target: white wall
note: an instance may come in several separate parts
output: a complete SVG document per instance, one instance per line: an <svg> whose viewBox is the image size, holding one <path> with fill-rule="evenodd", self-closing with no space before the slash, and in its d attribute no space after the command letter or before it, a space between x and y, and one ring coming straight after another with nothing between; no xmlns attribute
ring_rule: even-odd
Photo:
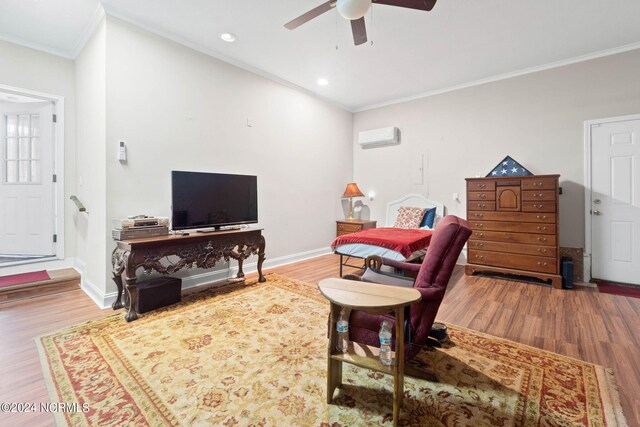
<svg viewBox="0 0 640 427"><path fill-rule="evenodd" d="M510 155L535 174L559 174L564 193L560 198L560 242L562 246L584 247L583 122L592 119L640 113L640 50L629 52L438 95L358 113L354 117L354 142L359 131L397 125L402 131L402 143L398 146L364 150L354 143L354 178L364 193L374 189L377 195L375 201L363 200L370 207L372 220L384 221L386 203L408 193L419 193L445 204L449 213L466 217L465 178L486 175L505 155ZM410 167L412 158L417 154L425 154L425 180L423 185L411 185ZM460 202L451 201L453 192L460 193Z"/></svg>
<svg viewBox="0 0 640 427"><path fill-rule="evenodd" d="M311 96L284 86L107 16L106 33L106 201L106 232L111 230L111 220L133 214L170 215L170 170L186 170L258 175L258 186L260 227L265 229L267 259L328 247L335 235L335 219L342 215L340 195L352 177L352 114ZM119 140L126 141L128 162L121 165L116 156ZM116 289L107 277L107 293ZM115 243L107 241L107 253L113 249ZM104 266L110 265L110 259L103 257ZM247 118L253 123L247 127Z"/></svg>
<svg viewBox="0 0 640 427"><path fill-rule="evenodd" d="M71 214L75 208L69 197L75 190L75 153L76 145L75 116L76 112L74 78L74 65L73 61L0 40L0 84L64 97L65 104L64 117L65 121L64 144L65 148L64 159L64 170L65 180L64 185L65 215L65 258L73 258L76 252L75 229Z"/></svg>
<svg viewBox="0 0 640 427"><path fill-rule="evenodd" d="M75 61L77 104L77 195L87 209L88 214L75 212L74 219L77 230L77 262L83 273L82 287L98 300L104 292L105 286L107 250L106 245L107 232L106 227L106 174L105 157L106 111L105 22L102 21Z"/></svg>

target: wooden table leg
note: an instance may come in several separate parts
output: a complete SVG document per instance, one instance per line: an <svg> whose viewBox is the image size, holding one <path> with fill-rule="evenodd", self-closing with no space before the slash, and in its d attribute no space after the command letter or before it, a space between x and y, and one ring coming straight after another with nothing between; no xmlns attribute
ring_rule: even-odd
<svg viewBox="0 0 640 427"><path fill-rule="evenodd" d="M396 329L396 341L395 350L394 373L393 413L393 425L397 427L400 414L400 410L403 402L404 386L404 308L395 309Z"/></svg>
<svg viewBox="0 0 640 427"><path fill-rule="evenodd" d="M117 310L123 308L124 306L122 302L123 290L122 276L121 273L115 273L114 271L113 276L113 280L116 284L117 288L117 296L115 301L113 302L112 307L113 310Z"/></svg>
<svg viewBox="0 0 640 427"><path fill-rule="evenodd" d="M265 282L266 280L262 272L262 266L264 262L265 258L265 249L266 243L264 237L265 236L260 236L261 239L260 244L258 250L258 259L257 268L259 275L259 282Z"/></svg>
<svg viewBox="0 0 640 427"><path fill-rule="evenodd" d="M237 272L236 278L240 279L245 277L243 270L243 263L244 259L241 254L240 257L238 259L238 274Z"/></svg>
<svg viewBox="0 0 640 427"><path fill-rule="evenodd" d="M125 316L125 321L130 322L138 319L138 313L136 312L137 298L137 292L136 277L134 274L133 278L126 277L126 287L129 298L129 307L128 312Z"/></svg>
<svg viewBox="0 0 640 427"><path fill-rule="evenodd" d="M341 307L331 302L330 320L329 325L329 336L327 354L327 405L332 402L335 389L342 384L342 362L332 359L331 356L335 350L337 343L337 339L336 324L339 319L339 315Z"/></svg>

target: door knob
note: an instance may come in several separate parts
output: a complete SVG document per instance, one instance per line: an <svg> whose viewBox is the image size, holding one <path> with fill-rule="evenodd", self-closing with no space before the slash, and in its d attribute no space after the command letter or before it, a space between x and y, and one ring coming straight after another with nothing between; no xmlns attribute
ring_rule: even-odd
<svg viewBox="0 0 640 427"><path fill-rule="evenodd" d="M593 213L593 215L601 215L601 211L597 210L594 210Z"/></svg>

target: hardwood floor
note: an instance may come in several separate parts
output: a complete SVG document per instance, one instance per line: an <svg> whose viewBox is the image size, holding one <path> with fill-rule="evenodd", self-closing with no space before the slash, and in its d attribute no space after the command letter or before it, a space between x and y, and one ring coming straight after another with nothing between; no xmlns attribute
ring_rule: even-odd
<svg viewBox="0 0 640 427"><path fill-rule="evenodd" d="M601 365L613 368L618 382L623 409L629 426L640 426L640 299L598 293L596 288L578 287L573 290L555 290L542 286L489 278L464 276L463 267L457 266L438 315L440 320ZM0 333L4 341L0 351L0 402L47 402L48 398L33 338L64 327L113 314L112 310L101 310L79 289L59 294L0 304ZM338 277L338 256L329 255L268 270L293 278L315 284L324 277ZM0 425L18 425L43 426L54 425L53 415L45 413L12 414L0 413Z"/></svg>

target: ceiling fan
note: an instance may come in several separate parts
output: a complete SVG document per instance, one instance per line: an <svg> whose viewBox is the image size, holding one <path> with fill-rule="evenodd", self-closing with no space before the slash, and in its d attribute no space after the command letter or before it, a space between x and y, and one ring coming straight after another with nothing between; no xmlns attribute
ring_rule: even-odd
<svg viewBox="0 0 640 427"><path fill-rule="evenodd" d="M303 14L284 25L288 29L292 30L334 8L335 7L343 18L351 20L352 31L355 45L361 45L367 41L367 37L364 16L370 8L372 3L429 11L433 8L437 0L330 0Z"/></svg>

